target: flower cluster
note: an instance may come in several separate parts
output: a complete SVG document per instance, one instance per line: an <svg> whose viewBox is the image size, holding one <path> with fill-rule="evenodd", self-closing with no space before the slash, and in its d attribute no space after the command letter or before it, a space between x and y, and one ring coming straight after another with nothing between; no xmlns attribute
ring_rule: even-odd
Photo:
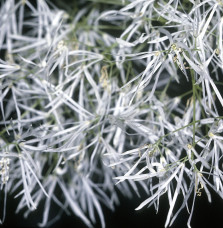
<svg viewBox="0 0 223 228"><path fill-rule="evenodd" d="M223 111L222 84L223 62L223 13L222 2L217 0L197 1L171 0L167 1L143 0L106 1L100 0L78 1L72 11L66 7L59 9L51 3L43 0L37 0L34 4L27 0L4 0L0 7L0 163L1 188L5 197L3 208L5 212L7 193L13 194L21 200L16 211L24 210L26 216L44 202L43 217L38 226L46 226L56 221L62 213L71 211L89 227L99 218L102 227L105 227L102 204L111 209L119 202L117 190L130 197L144 189L148 196L136 209L153 205L158 212L161 197L164 193L170 202L166 220L165 227L172 224L182 209L188 208L190 215L187 224L189 228L196 198L205 194L211 203L210 187L223 199ZM50 210L53 201L60 209L57 216L51 217ZM176 201L182 201L180 207L176 208ZM107 3L112 9L108 10ZM1 223L5 216L4 211Z"/></svg>

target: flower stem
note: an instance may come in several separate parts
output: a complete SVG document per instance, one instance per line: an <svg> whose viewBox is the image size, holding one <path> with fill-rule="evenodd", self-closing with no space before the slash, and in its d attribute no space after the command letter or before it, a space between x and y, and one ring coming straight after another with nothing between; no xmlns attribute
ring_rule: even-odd
<svg viewBox="0 0 223 228"><path fill-rule="evenodd" d="M191 71L192 81L192 85L193 95L192 100L193 98L193 140L192 144L194 148L195 145L195 139L196 123L196 87L195 82L194 73L195 72Z"/></svg>

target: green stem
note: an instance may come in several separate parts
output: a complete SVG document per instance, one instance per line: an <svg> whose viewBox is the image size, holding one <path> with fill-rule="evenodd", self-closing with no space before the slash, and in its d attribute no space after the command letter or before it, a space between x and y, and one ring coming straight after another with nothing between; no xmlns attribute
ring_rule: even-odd
<svg viewBox="0 0 223 228"><path fill-rule="evenodd" d="M192 81L193 95L192 100L193 98L193 142L192 144L194 148L195 145L195 139L196 123L196 87L195 83L194 72L191 73Z"/></svg>
<svg viewBox="0 0 223 228"><path fill-rule="evenodd" d="M156 144L159 145L163 138L168 137L168 136L177 132L193 125L194 126L198 123L202 121L203 120L196 120L194 121L193 121L190 123L182 127L168 133L160 137ZM218 116L220 117L213 117L213 119L223 119L223 116ZM196 142L193 144L196 145Z"/></svg>

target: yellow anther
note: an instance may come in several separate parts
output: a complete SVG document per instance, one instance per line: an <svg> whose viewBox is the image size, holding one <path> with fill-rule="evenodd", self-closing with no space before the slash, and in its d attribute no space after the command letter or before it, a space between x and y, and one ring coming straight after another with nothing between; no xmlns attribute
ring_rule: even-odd
<svg viewBox="0 0 223 228"><path fill-rule="evenodd" d="M160 55L160 51L156 51L155 54L155 56L159 56Z"/></svg>
<svg viewBox="0 0 223 228"><path fill-rule="evenodd" d="M215 49L215 54L218 55L220 54L220 50L218 49L219 48Z"/></svg>
<svg viewBox="0 0 223 228"><path fill-rule="evenodd" d="M208 134L210 138L213 138L215 136L212 132L208 132L210 133Z"/></svg>
<svg viewBox="0 0 223 228"><path fill-rule="evenodd" d="M108 72L107 70L108 66L103 66L101 69L101 76L99 80L100 83L105 90L106 88L109 93L111 89L111 86L109 80Z"/></svg>
<svg viewBox="0 0 223 228"><path fill-rule="evenodd" d="M172 44L171 47L171 49L175 51L176 49L177 51L177 45L176 44Z"/></svg>
<svg viewBox="0 0 223 228"><path fill-rule="evenodd" d="M190 144L187 144L187 148L190 150L194 147Z"/></svg>
<svg viewBox="0 0 223 228"><path fill-rule="evenodd" d="M203 188L203 186L200 182L200 186L202 186L196 191L197 195L197 196L201 196L202 192L201 191Z"/></svg>

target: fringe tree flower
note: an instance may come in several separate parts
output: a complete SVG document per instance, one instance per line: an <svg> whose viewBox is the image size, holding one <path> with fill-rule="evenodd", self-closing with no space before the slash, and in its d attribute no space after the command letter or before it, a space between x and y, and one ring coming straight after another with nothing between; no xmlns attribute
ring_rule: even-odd
<svg viewBox="0 0 223 228"><path fill-rule="evenodd" d="M143 190L148 196L135 210L154 205L157 212L165 194L169 203L165 227L171 226L183 209L187 208L190 214L186 226L190 227L196 198L206 196L211 203L210 187L223 199L222 153L223 149L222 122L223 107L222 88L222 66L223 61L222 34L223 25L221 1L209 0L203 2L174 0L170 1L139 0L111 1L98 0L76 1L74 7L68 7L60 1L53 2L38 0L34 3L27 0L5 0L1 2L0 35L0 180L1 190L4 194L3 215L0 222L4 223L8 193L19 199L16 212L23 211L26 218L33 210L42 209L42 220L37 224L43 227L54 223L64 213L77 215L89 228L99 222L102 227L106 227L103 211L103 205L113 210L119 202L117 191L130 198L141 195ZM51 214L52 203L60 208L56 216ZM53 3L64 6L59 10Z"/></svg>

